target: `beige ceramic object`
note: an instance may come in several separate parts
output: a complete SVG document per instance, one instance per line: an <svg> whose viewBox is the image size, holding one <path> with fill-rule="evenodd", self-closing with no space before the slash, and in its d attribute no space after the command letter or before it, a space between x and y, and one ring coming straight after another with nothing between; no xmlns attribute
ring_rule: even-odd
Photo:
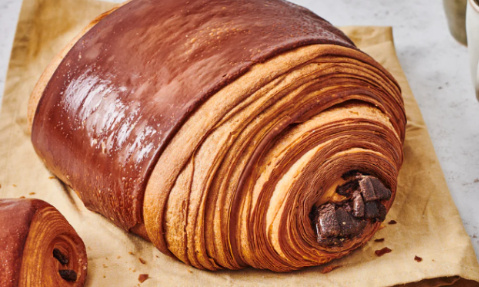
<svg viewBox="0 0 479 287"><path fill-rule="evenodd" d="M475 89L477 99L479 100L479 1L475 0L469 0L467 11L467 35L469 40L468 45L472 78Z"/></svg>

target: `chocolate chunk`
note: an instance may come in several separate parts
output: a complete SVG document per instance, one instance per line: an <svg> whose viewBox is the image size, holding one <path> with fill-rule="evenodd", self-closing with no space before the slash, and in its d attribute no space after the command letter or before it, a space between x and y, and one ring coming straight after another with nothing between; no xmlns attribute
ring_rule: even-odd
<svg viewBox="0 0 479 287"><path fill-rule="evenodd" d="M69 260L67 256L62 253L59 249L55 248L53 250L53 254L54 258L55 258L63 265L67 265L69 262Z"/></svg>
<svg viewBox="0 0 479 287"><path fill-rule="evenodd" d="M355 191L352 196L352 205L353 213L352 211L353 216L360 218L364 217L365 207L362 197L359 191Z"/></svg>
<svg viewBox="0 0 479 287"><path fill-rule="evenodd" d="M371 202L366 202L365 205L365 213L364 218L371 219L379 220L380 221L384 221L385 217L386 217L387 211L385 207L379 202L375 201Z"/></svg>
<svg viewBox="0 0 479 287"><path fill-rule="evenodd" d="M382 222L383 221L384 221L387 214L387 211L385 206L380 203L378 203L379 210L379 214L376 219Z"/></svg>
<svg viewBox="0 0 479 287"><path fill-rule="evenodd" d="M364 176L359 182L359 187L365 201L368 202L380 200L386 200L390 199L391 195L391 191L384 186L380 180L374 177L368 176Z"/></svg>
<svg viewBox="0 0 479 287"><path fill-rule="evenodd" d="M374 192L376 196L377 199L375 200L388 200L391 198L392 192L387 188L385 186L378 178L372 177L371 176L371 181L374 188Z"/></svg>
<svg viewBox="0 0 479 287"><path fill-rule="evenodd" d="M371 201L373 202L366 202L365 205L365 212L364 217L368 219L373 219L378 217L379 215L379 209L378 205L380 205L375 201Z"/></svg>
<svg viewBox="0 0 479 287"><path fill-rule="evenodd" d="M421 262L422 260L422 258L417 256L415 256L414 260L418 262Z"/></svg>
<svg viewBox="0 0 479 287"><path fill-rule="evenodd" d="M349 181L342 185L337 187L336 189L336 193L343 196L350 197L353 193L354 191L358 189L358 181L356 180L352 180L354 181Z"/></svg>
<svg viewBox="0 0 479 287"><path fill-rule="evenodd" d="M379 250L376 250L375 253L378 257L382 256L387 253L390 253L392 250L390 248L386 247L383 248Z"/></svg>
<svg viewBox="0 0 479 287"><path fill-rule="evenodd" d="M385 207L381 203L377 201L372 201L374 202L366 202L365 205L365 213L364 217L368 219L373 219L381 221L384 221L385 217L386 217L387 211Z"/></svg>
<svg viewBox="0 0 479 287"><path fill-rule="evenodd" d="M359 181L359 185L360 191L364 199L364 201L369 202L377 200L376 197L372 183L370 177L364 177Z"/></svg>
<svg viewBox="0 0 479 287"><path fill-rule="evenodd" d="M77 273L75 271L71 270L59 270L59 273L62 278L67 281L71 282L75 282L77 279Z"/></svg>
<svg viewBox="0 0 479 287"><path fill-rule="evenodd" d="M359 234L360 234L366 223L365 221L357 219L354 217L343 208L338 208L336 212L336 217L340 227L340 236L345 237L355 236Z"/></svg>
<svg viewBox="0 0 479 287"><path fill-rule="evenodd" d="M316 225L317 233L323 237L335 237L339 235L340 229L336 216L335 206L332 204L325 204L319 209L318 220L316 221Z"/></svg>

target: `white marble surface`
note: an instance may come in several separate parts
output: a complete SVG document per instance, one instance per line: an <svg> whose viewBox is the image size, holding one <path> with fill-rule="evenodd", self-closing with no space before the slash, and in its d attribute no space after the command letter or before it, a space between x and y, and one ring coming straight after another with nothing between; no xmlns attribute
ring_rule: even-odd
<svg viewBox="0 0 479 287"><path fill-rule="evenodd" d="M459 44L449 35L441 1L393 0L365 0L361 1L349 0L292 0L296 3L305 6L337 25L376 25L393 26L396 45L400 60L422 112L430 132L435 149L444 172L452 195L460 212L467 231L471 237L477 254L479 254L479 102L476 101L469 73L467 49ZM0 97L2 96L7 66L21 4L21 0L0 0Z"/></svg>

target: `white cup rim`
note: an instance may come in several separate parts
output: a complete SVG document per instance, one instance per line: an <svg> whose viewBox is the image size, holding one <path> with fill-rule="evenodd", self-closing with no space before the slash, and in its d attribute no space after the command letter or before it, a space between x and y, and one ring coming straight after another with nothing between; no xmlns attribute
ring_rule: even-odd
<svg viewBox="0 0 479 287"><path fill-rule="evenodd" d="M473 7L475 10L475 11L479 13L479 4L474 0L469 0L469 2L472 8Z"/></svg>

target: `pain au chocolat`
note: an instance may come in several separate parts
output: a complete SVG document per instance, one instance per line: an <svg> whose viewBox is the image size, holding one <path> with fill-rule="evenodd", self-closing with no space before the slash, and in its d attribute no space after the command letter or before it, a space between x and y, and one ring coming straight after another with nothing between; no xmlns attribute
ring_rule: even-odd
<svg viewBox="0 0 479 287"><path fill-rule="evenodd" d="M389 72L369 56L359 50L344 34L329 23L305 8L281 0L189 0L133 0L101 16L91 24L54 59L37 84L29 103L29 117L32 127L32 141L36 151L49 169L76 192L88 208L112 220L115 224L152 242L159 250L197 268L213 270L252 267L282 272L321 264L346 255L370 239L386 216L395 196L398 172L402 162L406 120L400 88Z"/></svg>
<svg viewBox="0 0 479 287"><path fill-rule="evenodd" d="M55 287L66 286L83 286L87 275L87 257L84 243L72 227L56 208L41 200L35 199L0 199L0 286L4 287L29 286Z"/></svg>

